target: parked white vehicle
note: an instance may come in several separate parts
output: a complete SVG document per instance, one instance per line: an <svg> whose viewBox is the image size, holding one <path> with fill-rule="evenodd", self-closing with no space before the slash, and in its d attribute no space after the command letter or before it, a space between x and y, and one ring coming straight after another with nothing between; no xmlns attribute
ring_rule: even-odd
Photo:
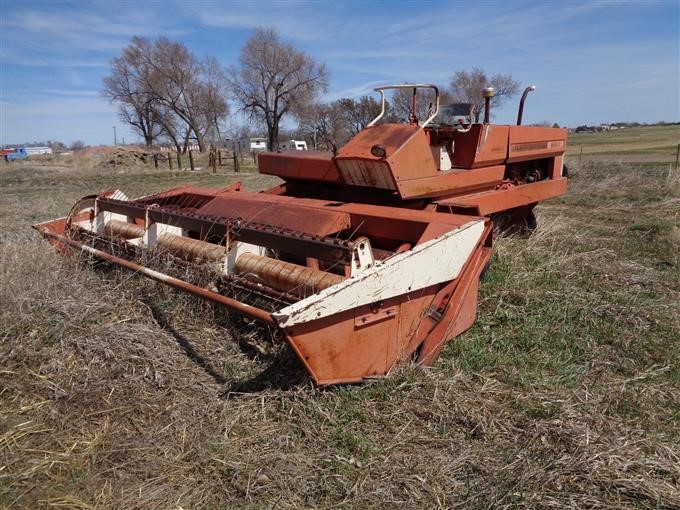
<svg viewBox="0 0 680 510"><path fill-rule="evenodd" d="M267 149L267 147L266 138L255 138L255 137L249 139L249 145L250 151L263 151Z"/></svg>

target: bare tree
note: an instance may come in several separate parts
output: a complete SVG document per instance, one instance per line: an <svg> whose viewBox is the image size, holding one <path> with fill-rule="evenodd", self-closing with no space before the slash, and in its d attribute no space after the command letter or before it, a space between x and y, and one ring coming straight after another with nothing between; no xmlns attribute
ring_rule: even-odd
<svg viewBox="0 0 680 510"><path fill-rule="evenodd" d="M409 122L412 113L416 116L419 122L425 121L436 108L434 91L430 89L418 88L416 91L416 111L412 112L413 98L413 89L398 89L393 92L391 99L392 107L386 111L392 116L391 122ZM450 97L447 91L442 87L438 87L440 92L440 104L444 104L450 101Z"/></svg>
<svg viewBox="0 0 680 510"><path fill-rule="evenodd" d="M111 60L111 74L104 79L104 86L102 94L112 102L118 104L118 113L121 120L129 125L142 136L147 147L151 147L160 129L152 95L146 86L146 76L151 70L144 62L142 56L143 52L151 52L152 48L148 40L141 38L133 38L132 44L124 49L122 55Z"/></svg>
<svg viewBox="0 0 680 510"><path fill-rule="evenodd" d="M299 122L298 129L304 136L315 140L317 145L332 151L335 153L340 146L344 145L351 136L348 127L346 111L342 108L341 100L330 104L317 103L309 105L302 112L298 114Z"/></svg>
<svg viewBox="0 0 680 510"><path fill-rule="evenodd" d="M104 95L119 105L120 118L141 133L148 145L152 144L154 139L160 137L170 140L177 148L185 151L192 139L197 142L202 151L206 145L206 139L215 140L220 139L220 124L228 115L226 76L215 59L210 58L200 61L181 43L159 38L154 42L136 35L121 56L112 61L112 72L104 81Z"/></svg>
<svg viewBox="0 0 680 510"><path fill-rule="evenodd" d="M342 111L346 126L345 127L350 136L354 136L366 127L381 111L381 105L377 100L369 96L363 96L358 99L343 98L338 100L333 104ZM388 103L385 108L389 116L390 108Z"/></svg>
<svg viewBox="0 0 680 510"><path fill-rule="evenodd" d="M154 51L147 62L155 71L148 75L147 87L156 101L168 109L189 128L201 151L206 147L206 138L219 131L219 122L228 115L228 105L226 99L226 78L215 60L209 58L201 63L183 44L163 38L156 40ZM185 136L184 151L190 140Z"/></svg>
<svg viewBox="0 0 680 510"><path fill-rule="evenodd" d="M325 65L317 63L313 58L294 48L291 44L281 41L276 31L272 29L257 29L242 49L238 67L232 66L229 77L231 92L240 109L249 115L251 119L264 122L267 128L268 148L274 151L278 146L279 124L287 114L299 114L304 106L313 102L318 92L327 90L328 80L328 73Z"/></svg>
<svg viewBox="0 0 680 510"><path fill-rule="evenodd" d="M86 144L80 140L76 140L71 143L70 147L69 147L72 152L77 152L85 149L89 147Z"/></svg>
<svg viewBox="0 0 680 510"><path fill-rule="evenodd" d="M185 152L191 137L191 128L185 123L166 105L158 103L155 106L158 122L160 126L160 130L157 139L173 145L178 152Z"/></svg>
<svg viewBox="0 0 680 510"><path fill-rule="evenodd" d="M491 86L495 89L495 95L491 101L491 105L497 107L501 106L506 100L517 94L520 84L509 75L495 74L490 79L482 69L476 67L469 71L457 71L452 78L450 85L450 91L454 101L458 102L469 103L475 105L475 120L477 123L484 108L483 88Z"/></svg>
<svg viewBox="0 0 680 510"><path fill-rule="evenodd" d="M58 154L66 151L67 150L67 146L62 142L58 141L52 141L48 142L48 146L50 146L54 154Z"/></svg>
<svg viewBox="0 0 680 510"><path fill-rule="evenodd" d="M381 105L373 97L363 96L357 99L347 98L339 99L330 104L316 103L307 106L297 115L299 122L299 130L303 136L315 139L320 146L335 152L340 147L366 127L381 112ZM394 117L389 114L390 109L387 103L386 108L388 113L380 122L395 122Z"/></svg>

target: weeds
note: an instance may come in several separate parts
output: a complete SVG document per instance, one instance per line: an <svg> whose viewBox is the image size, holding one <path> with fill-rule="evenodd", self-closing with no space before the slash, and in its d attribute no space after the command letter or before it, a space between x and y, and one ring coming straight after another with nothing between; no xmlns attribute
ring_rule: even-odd
<svg viewBox="0 0 680 510"><path fill-rule="evenodd" d="M680 361L678 357L680 282L678 275L678 181L664 167L588 163L573 165L569 196L539 206L539 229L531 238L499 238L492 265L481 288L478 322L472 329L449 344L436 368L400 365L388 378L361 386L314 389L287 348L256 330L245 331L222 312L179 293L118 270L90 270L77 258L62 260L28 229L29 222L63 214L74 199L97 188L98 178L85 168L44 195L49 168L33 178L23 175L3 180L3 231L0 243L0 339L0 505L10 508L44 508L411 507L677 508L680 504ZM147 171L126 170L110 184L132 182ZM158 188L176 184L175 176L152 175L149 181Z"/></svg>

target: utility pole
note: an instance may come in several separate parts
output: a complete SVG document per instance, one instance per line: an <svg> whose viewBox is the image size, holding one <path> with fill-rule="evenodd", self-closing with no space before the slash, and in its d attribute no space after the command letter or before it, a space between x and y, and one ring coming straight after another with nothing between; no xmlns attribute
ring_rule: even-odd
<svg viewBox="0 0 680 510"><path fill-rule="evenodd" d="M117 141L116 130L116 126L113 126L114 140L114 146L117 146Z"/></svg>

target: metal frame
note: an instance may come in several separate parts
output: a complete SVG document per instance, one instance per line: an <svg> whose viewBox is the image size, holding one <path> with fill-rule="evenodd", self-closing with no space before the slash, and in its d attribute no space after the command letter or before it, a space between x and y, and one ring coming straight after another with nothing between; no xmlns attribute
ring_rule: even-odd
<svg viewBox="0 0 680 510"><path fill-rule="evenodd" d="M379 115L369 123L367 125L368 128L374 125L384 116L386 109L386 103L384 91L386 90L399 89L408 89L427 88L435 90L435 110L426 121L419 124L423 128L429 124L436 116L438 114L440 105L439 100L439 91L438 87L432 84L402 84L398 85L389 85L375 88L374 91L381 93L381 111Z"/></svg>

